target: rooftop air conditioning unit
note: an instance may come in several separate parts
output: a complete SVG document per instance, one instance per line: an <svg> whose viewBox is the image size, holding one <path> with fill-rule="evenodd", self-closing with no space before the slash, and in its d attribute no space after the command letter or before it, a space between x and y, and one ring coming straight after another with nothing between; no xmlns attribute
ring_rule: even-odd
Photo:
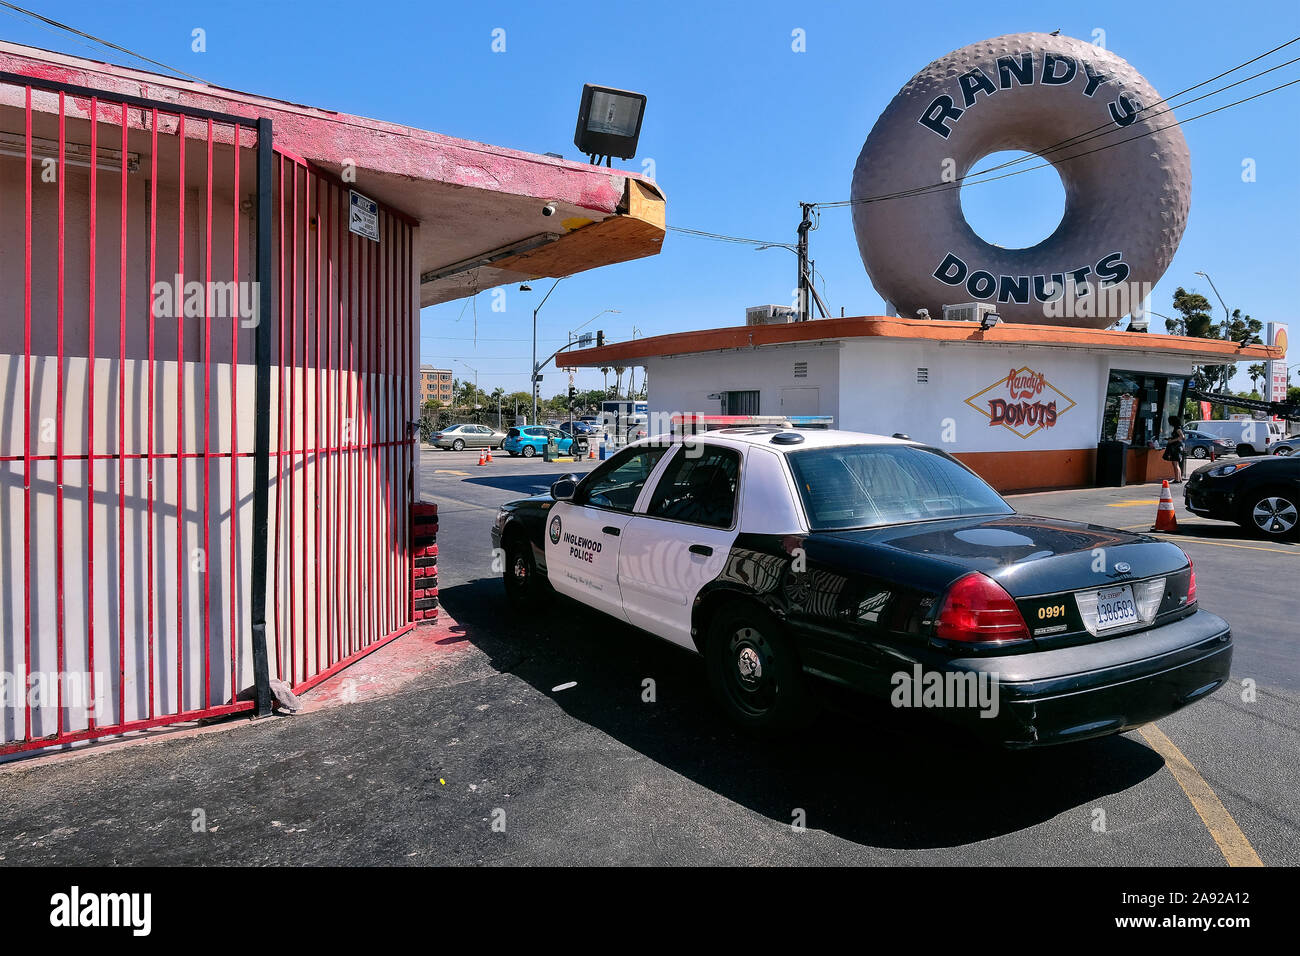
<svg viewBox="0 0 1300 956"><path fill-rule="evenodd" d="M943 309L943 320L950 321L980 322L985 315L997 312L996 306L989 303L973 302L952 305L944 304Z"/></svg>
<svg viewBox="0 0 1300 956"><path fill-rule="evenodd" d="M764 305L746 308L746 325L752 326L759 325L792 323L796 321L796 313L794 308L790 306L774 305Z"/></svg>

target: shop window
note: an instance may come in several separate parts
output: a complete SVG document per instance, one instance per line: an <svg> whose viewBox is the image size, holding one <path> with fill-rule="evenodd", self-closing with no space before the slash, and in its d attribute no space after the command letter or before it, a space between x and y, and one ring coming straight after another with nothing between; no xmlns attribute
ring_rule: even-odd
<svg viewBox="0 0 1300 956"><path fill-rule="evenodd" d="M1168 439L1173 431L1168 421L1169 415L1181 415L1185 383L1184 379L1130 371L1112 370L1109 377L1103 412L1101 440L1124 440L1135 446L1150 446Z"/></svg>

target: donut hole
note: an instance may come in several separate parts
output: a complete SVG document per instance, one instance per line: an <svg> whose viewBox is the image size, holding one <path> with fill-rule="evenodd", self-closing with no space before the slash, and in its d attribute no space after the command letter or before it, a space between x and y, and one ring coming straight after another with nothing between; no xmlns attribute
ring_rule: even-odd
<svg viewBox="0 0 1300 956"><path fill-rule="evenodd" d="M1050 237L1060 224L1065 212L1065 188L1056 168L1045 160L1025 151L1006 150L989 153L972 165L963 184L959 191L961 207L967 223L980 239L992 245L1010 249L1028 249ZM1006 163L1015 164L980 175L981 171L990 170Z"/></svg>

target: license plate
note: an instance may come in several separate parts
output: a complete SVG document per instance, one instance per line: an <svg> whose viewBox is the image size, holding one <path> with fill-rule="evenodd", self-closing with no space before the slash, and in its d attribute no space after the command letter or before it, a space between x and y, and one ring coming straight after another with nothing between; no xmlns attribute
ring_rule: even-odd
<svg viewBox="0 0 1300 956"><path fill-rule="evenodd" d="M1096 591L1097 603L1097 627L1099 632L1137 623L1139 618L1131 586L1125 585Z"/></svg>

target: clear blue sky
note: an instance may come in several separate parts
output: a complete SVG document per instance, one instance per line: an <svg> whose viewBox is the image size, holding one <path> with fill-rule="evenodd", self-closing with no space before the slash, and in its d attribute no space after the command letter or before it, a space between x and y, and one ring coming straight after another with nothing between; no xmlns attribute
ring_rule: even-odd
<svg viewBox="0 0 1300 956"><path fill-rule="evenodd" d="M1109 48L1132 63L1165 96L1300 35L1300 5L1292 2L1046 4L1003 0L980 4L817 3L757 0L741 3L570 3L290 2L234 0L199 4L27 0L24 5L221 85L525 150L577 156L571 139L581 85L592 81L642 91L649 97L638 159L652 158L672 225L793 243L801 201L845 200L857 152L879 113L903 84L930 60L971 42L1011 32L1056 30L1089 41L1100 27ZM1192 210L1182 245L1152 301L1164 313L1178 284L1201 291L1222 311L1197 270L1209 271L1228 304L1265 320L1294 318L1300 241L1297 236L1300 91L1298 86L1184 126L1193 161ZM660 256L565 279L542 311L539 335L547 353L601 309L622 310L593 323L613 339L740 323L746 305L790 302L795 270L794 255L669 234ZM472 378L460 360L478 368L481 387L526 390L532 307L549 283L529 294L508 290L506 313L492 313L488 294L423 311L423 359ZM1060 216L1060 186L1046 170L963 191L963 206L986 238L1014 246L1046 236ZM829 210L811 241L825 296L834 313L875 314L883 308L862 267L847 210ZM0 35L9 40L121 62L132 62L6 15L0 17ZM1300 77L1298 63L1179 116ZM1007 223L993 214L1010 206L1038 212ZM207 52L190 51L193 28L206 30ZM491 52L492 30L506 29L506 53ZM791 31L805 30L807 53L791 52ZM1256 160L1257 181L1242 182L1242 159ZM1300 43L1263 64L1300 56ZM580 386L599 385L599 372L583 372ZM553 369L543 394L561 390Z"/></svg>

